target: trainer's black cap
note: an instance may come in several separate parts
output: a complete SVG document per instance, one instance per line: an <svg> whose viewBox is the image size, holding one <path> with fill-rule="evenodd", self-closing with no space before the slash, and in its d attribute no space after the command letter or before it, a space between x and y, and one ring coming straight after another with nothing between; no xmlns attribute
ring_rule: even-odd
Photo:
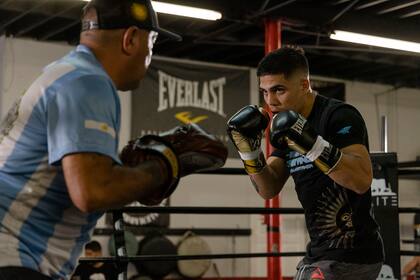
<svg viewBox="0 0 420 280"><path fill-rule="evenodd" d="M154 11L150 0L92 0L83 8L86 9L92 7L97 11L98 22L86 21L82 22L82 31L97 29L112 29L127 28L131 26L136 26L142 29L155 31L159 34L170 39L181 41L182 37L174 33L159 27L157 16L155 11Z"/></svg>

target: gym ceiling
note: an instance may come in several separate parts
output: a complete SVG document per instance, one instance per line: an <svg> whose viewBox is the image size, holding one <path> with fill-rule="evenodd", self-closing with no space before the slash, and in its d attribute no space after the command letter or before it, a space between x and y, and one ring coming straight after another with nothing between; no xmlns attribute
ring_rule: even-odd
<svg viewBox="0 0 420 280"><path fill-rule="evenodd" d="M204 61L255 67L264 54L264 18L282 19L282 43L302 46L305 50L309 60L312 74L338 78L387 84L397 87L413 87L420 88L420 54L354 44L331 40L328 35L334 30L343 30L416 42L420 42L420 1L415 0L250 0L160 0L167 2L217 10L223 14L223 19L216 21L206 21L163 14L159 14L160 25L182 35L184 39L181 43L159 40L154 51L157 55ZM86 2L79 0L0 0L0 30L2 34L19 38L30 38L41 41L63 41L75 45L78 39L80 10Z"/></svg>

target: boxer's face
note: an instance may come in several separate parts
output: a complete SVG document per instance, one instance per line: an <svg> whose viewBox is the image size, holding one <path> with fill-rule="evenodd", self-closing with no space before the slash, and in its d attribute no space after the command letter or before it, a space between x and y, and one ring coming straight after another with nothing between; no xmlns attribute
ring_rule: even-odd
<svg viewBox="0 0 420 280"><path fill-rule="evenodd" d="M266 103L274 114L281 111L292 110L298 113L301 113L304 107L305 101L305 96L308 90L306 84L308 81L304 74L300 73L295 73L286 78L284 74L263 75L259 79L259 91L263 96Z"/></svg>

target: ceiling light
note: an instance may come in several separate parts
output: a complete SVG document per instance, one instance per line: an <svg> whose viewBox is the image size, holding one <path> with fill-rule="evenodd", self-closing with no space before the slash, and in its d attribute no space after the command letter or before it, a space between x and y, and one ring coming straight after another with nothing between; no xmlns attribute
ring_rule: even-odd
<svg viewBox="0 0 420 280"><path fill-rule="evenodd" d="M161 2L156 1L152 1L153 8L156 12L169 14L187 17L191 17L196 18L208 20L216 20L221 19L222 16L221 13L211 10L192 7L181 5L172 4Z"/></svg>
<svg viewBox="0 0 420 280"><path fill-rule="evenodd" d="M159 13L163 13L168 14L195 18L207 20L217 20L222 18L222 14L216 11L205 9L181 5L167 3L155 1L152 1L152 5L155 11ZM88 2L91 0L82 0Z"/></svg>
<svg viewBox="0 0 420 280"><path fill-rule="evenodd" d="M361 44L393 49L401 50L411 52L415 52L420 53L420 43L387 38L362 34L338 30L335 30L330 36L331 39Z"/></svg>

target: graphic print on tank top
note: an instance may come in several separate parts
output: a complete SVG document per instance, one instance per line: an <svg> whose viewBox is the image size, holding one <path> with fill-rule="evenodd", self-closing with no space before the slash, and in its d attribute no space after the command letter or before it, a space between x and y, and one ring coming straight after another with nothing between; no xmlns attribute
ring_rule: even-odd
<svg viewBox="0 0 420 280"><path fill-rule="evenodd" d="M287 166L289 170L290 174L304 170L310 169L314 167L313 162L311 161L307 158L299 153L295 151L290 151L286 156L287 160L286 161Z"/></svg>
<svg viewBox="0 0 420 280"><path fill-rule="evenodd" d="M325 190L317 201L317 208L315 212L315 224L313 230L318 231L321 238L325 238L328 240L330 248L335 248L350 249L354 247L355 227L354 229L352 218L352 212L346 191L342 187L338 186L334 183L334 184L325 188Z"/></svg>

